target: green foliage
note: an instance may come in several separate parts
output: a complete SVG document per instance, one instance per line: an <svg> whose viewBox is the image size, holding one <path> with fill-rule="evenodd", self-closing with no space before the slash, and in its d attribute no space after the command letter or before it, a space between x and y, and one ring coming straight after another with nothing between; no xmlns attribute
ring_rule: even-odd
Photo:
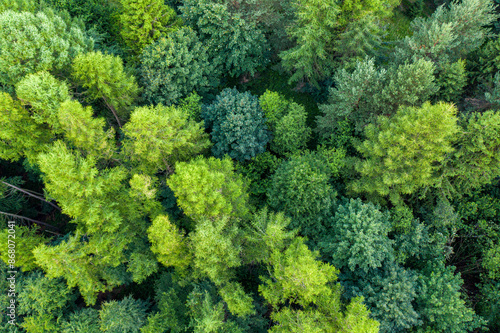
<svg viewBox="0 0 500 333"><path fill-rule="evenodd" d="M236 220L226 216L219 217L211 219L207 218L200 219L196 221L196 228L194 233L190 235L190 243L193 248L194 258L194 265L203 275L207 276L217 285L221 285L229 281L234 272L230 268L241 266L241 261L240 254L241 248L238 225Z"/></svg>
<svg viewBox="0 0 500 333"><path fill-rule="evenodd" d="M4 249L0 250L0 259L4 261L6 265L13 254L15 261L14 266L21 267L24 272L30 271L37 267L32 251L39 245L49 241L43 234L38 234L36 228L29 228L25 226L15 226L15 240L8 237L9 233L7 228L0 231L0 244L5 244ZM7 244L9 244L8 239L15 241L16 246L14 254L8 253Z"/></svg>
<svg viewBox="0 0 500 333"><path fill-rule="evenodd" d="M380 332L403 332L415 326L420 324L419 315L415 310L412 304L417 296L417 277L412 271L403 269L403 268L392 263L386 263L383 269L379 269L371 271L367 280L361 278L358 282L359 286L353 288L351 292L356 296L364 296L364 303L368 306L373 318L380 322Z"/></svg>
<svg viewBox="0 0 500 333"><path fill-rule="evenodd" d="M113 333L139 333L141 327L146 323L146 315L147 303L143 301L134 299L130 295L119 301L111 301L103 303L99 313L101 321L101 331Z"/></svg>
<svg viewBox="0 0 500 333"><path fill-rule="evenodd" d="M333 203L335 193L328 182L330 177L330 169L323 156L315 153L307 153L303 155L294 156L289 160L281 164L271 178L271 185L268 194L268 205L276 211L282 211L292 219L291 227L300 229L301 234L313 237L321 234L324 230L323 222L325 212L329 210Z"/></svg>
<svg viewBox="0 0 500 333"><path fill-rule="evenodd" d="M59 72L65 69L77 54L90 50L93 46L93 41L86 36L84 31L75 22L66 22L59 16L48 10L34 14L29 12L14 12L10 10L0 13L0 57L0 83L6 87L14 85L27 74L43 71Z"/></svg>
<svg viewBox="0 0 500 333"><path fill-rule="evenodd" d="M207 49L199 39L195 31L188 27L184 27L174 32L145 48L141 55L141 66L140 70L142 83L145 87L144 96L150 103L162 103L168 105L179 102L180 99L185 97L194 90L202 94L206 93L212 88L218 86L218 76L215 72L214 64L209 58Z"/></svg>
<svg viewBox="0 0 500 333"><path fill-rule="evenodd" d="M467 60L467 68L470 72L470 80L474 83L483 83L492 81L494 76L500 69L500 39L494 38L486 43L479 49L477 51L470 54Z"/></svg>
<svg viewBox="0 0 500 333"><path fill-rule="evenodd" d="M0 91L0 121L3 125L0 128L0 158L13 161L17 161L22 157L27 157L32 161L35 159L37 154L44 150L46 144L48 144L52 134L49 130L38 124L32 119L28 111L22 107L18 101L14 101L9 94Z"/></svg>
<svg viewBox="0 0 500 333"><path fill-rule="evenodd" d="M417 106L426 101L431 95L437 91L437 87L434 83L434 67L431 62L423 60L410 64L406 64L392 68L388 71L384 69L377 69L373 59L367 59L356 63L356 67L352 73L344 69L337 72L334 78L336 84L334 88L330 88L327 104L320 105L320 109L325 115L318 118L318 129L324 138L329 138L334 132L339 130L343 120L353 124L356 133L361 134L366 125L375 122L378 116L383 115L389 116L394 114L400 106Z"/></svg>
<svg viewBox="0 0 500 333"><path fill-rule="evenodd" d="M21 326L29 333L55 332L59 332L59 322L64 312L68 306L75 298L71 291L61 279L51 279L38 273L34 273L29 276L22 284L19 289L18 300L19 304L17 309L19 315L24 315L24 321Z"/></svg>
<svg viewBox="0 0 500 333"><path fill-rule="evenodd" d="M0 3L0 12L8 11L9 10L21 12L25 11L28 12L33 12L35 9L35 1L33 0L1 0Z"/></svg>
<svg viewBox="0 0 500 333"><path fill-rule="evenodd" d="M155 107L149 106L139 107L134 110L129 121L123 128L125 136L123 144L123 154L137 165L138 169L149 174L153 174L160 170L167 170L172 173L171 167L178 161L184 161L200 153L210 146L208 135L204 133L202 124L189 119L187 114L181 108L173 106L166 107L160 104Z"/></svg>
<svg viewBox="0 0 500 333"><path fill-rule="evenodd" d="M460 290L463 282L459 274L454 274L454 266L445 267L441 262L437 264L429 264L419 277L419 291L416 299L417 305L417 311L421 314L423 321L423 325L427 330L431 329L438 332L469 332L481 326L481 322L472 309L466 307L465 303L461 296Z"/></svg>
<svg viewBox="0 0 500 333"><path fill-rule="evenodd" d="M117 56L103 54L100 52L88 52L90 53L80 54L74 59L72 67L72 76L75 81L85 89L85 94L88 100L91 101L101 98L113 114L117 121L121 128L121 120L127 120L131 106L139 93L139 89L133 76L128 74L124 70L122 60Z"/></svg>
<svg viewBox="0 0 500 333"><path fill-rule="evenodd" d="M225 318L225 313L222 302L218 302L214 301L212 296L207 291L203 291L195 287L195 288L188 298L187 303L189 307L189 311L191 316L190 326L194 333L242 333L242 331L236 326L234 322L230 320L226 321Z"/></svg>
<svg viewBox="0 0 500 333"><path fill-rule="evenodd" d="M114 129L110 128L105 132L105 120L102 118L94 118L91 106L83 107L79 102L72 100L68 100L60 104L57 114L58 125L57 128L64 133L64 137L71 146L79 150L83 155L91 157L97 160L102 159L109 160L114 154L116 149L115 134Z"/></svg>
<svg viewBox="0 0 500 333"><path fill-rule="evenodd" d="M277 213L269 212L268 208L266 207L256 213L251 221L245 236L246 240L251 244L247 249L248 261L255 260L259 262L270 262L272 250L283 251L295 236L297 232L295 231L288 231L287 229L291 222L290 218L285 216L282 212Z"/></svg>
<svg viewBox="0 0 500 333"><path fill-rule="evenodd" d="M232 161L228 157L221 160L211 157L207 159L199 157L189 162L182 162L176 163L176 171L167 181L167 185L171 188L175 195L179 206L184 212L188 216L192 218L203 216L215 217L225 215L230 215L242 217L246 215L248 210L246 206L247 200L246 187L241 176L235 173Z"/></svg>
<svg viewBox="0 0 500 333"><path fill-rule="evenodd" d="M336 282L338 271L334 266L316 260L318 253L309 251L302 238L295 238L286 249L273 248L267 263L270 273L270 277L261 277L263 284L259 286L259 291L266 300L274 308L271 317L278 324L271 328L270 332L334 332L346 329L352 332L378 332L378 323L368 318L368 312L361 303L362 299L354 299L348 307L344 317L340 300L341 286Z"/></svg>
<svg viewBox="0 0 500 333"><path fill-rule="evenodd" d="M198 34L208 53L210 61L219 73L226 73L233 77L239 76L248 72L252 75L261 67L266 64L265 52L267 48L266 38L261 30L257 28L254 21L244 19L238 14L231 14L227 5L218 3L208 0L185 0L180 8L182 13L182 17Z"/></svg>
<svg viewBox="0 0 500 333"><path fill-rule="evenodd" d="M431 17L427 18L416 18L411 24L412 35L405 38L396 50L396 58L400 61L423 59L431 60L437 64L438 69L440 69L440 64L454 63L479 47L483 42L489 31L487 27L498 17L494 12L493 3L489 0L467 0L465 1L453 1L447 9L443 6L438 7Z"/></svg>
<svg viewBox="0 0 500 333"><path fill-rule="evenodd" d="M460 59L453 63L446 63L441 66L440 70L437 74L436 79L436 84L440 88L436 95L436 99L441 100L448 102L456 102L460 97L462 93L463 89L467 83L467 73L465 67L465 60Z"/></svg>
<svg viewBox="0 0 500 333"><path fill-rule="evenodd" d="M296 8L296 18L294 24L289 27L287 32L292 39L296 41L297 46L280 53L283 66L288 70L295 71L288 82L298 82L305 78L314 85L318 87L318 82L330 76L338 65L337 60L353 62L354 58L360 59L371 51L378 43L378 39L375 35L379 29L377 23L377 17L383 17L389 15L393 6L397 5L399 1L382 2L377 0L371 1L345 1L341 3L334 0L323 1L315 0L297 0L294 4Z"/></svg>
<svg viewBox="0 0 500 333"><path fill-rule="evenodd" d="M53 128L57 130L59 121L57 115L58 110L61 104L70 98L69 89L67 84L58 80L47 72L43 71L33 74L29 74L16 84L15 89L17 97L25 107L29 107L32 119L39 124L47 123Z"/></svg>
<svg viewBox="0 0 500 333"><path fill-rule="evenodd" d="M324 1L312 0L301 0L295 2L296 10L296 22L287 32L291 38L297 41L297 46L280 54L283 66L289 70L295 69L295 72L290 79L290 82L296 82L306 77L314 84L327 76L333 72L332 66L334 62L333 44L336 38L335 28L337 27L337 16L340 10L337 1L333 0Z"/></svg>
<svg viewBox="0 0 500 333"><path fill-rule="evenodd" d="M96 333L100 332L100 321L99 314L98 310L91 308L83 308L69 314L68 319L62 322L61 329L61 333Z"/></svg>
<svg viewBox="0 0 500 333"><path fill-rule="evenodd" d="M180 101L179 106L183 111L188 114L188 118L198 122L202 121L201 115L202 109L202 97L197 94L197 93L193 91L186 97Z"/></svg>
<svg viewBox="0 0 500 333"><path fill-rule="evenodd" d="M321 250L333 264L341 270L347 267L352 271L362 270L366 273L372 268L376 268L381 267L386 260L390 261L394 259L393 242L389 239L388 234L391 230L390 214L381 212L380 208L370 203L365 204L359 199L356 200L352 199L348 203L339 206L331 220L327 225L331 228L324 237L324 241L320 243Z"/></svg>
<svg viewBox="0 0 500 333"><path fill-rule="evenodd" d="M287 101L283 96L278 93L267 90L259 99L259 103L266 117L267 123L273 134L273 139L270 146L271 150L281 155L286 155L296 153L306 147L311 135L311 130L306 124L307 114L304 107L294 102Z"/></svg>
<svg viewBox="0 0 500 333"><path fill-rule="evenodd" d="M365 134L367 139L355 147L365 157L356 164L356 170L361 174L361 178L350 185L354 191L359 192L377 193L382 196L389 196L394 203L400 200L400 194L412 194L420 188L433 185L436 181L436 171L445 158L445 154L452 152L451 139L460 130L457 125L456 108L452 105L444 103L433 105L426 103L421 107L401 107L392 118L382 117L378 118L378 127L371 124L366 127Z"/></svg>
<svg viewBox="0 0 500 333"><path fill-rule="evenodd" d="M212 129L211 136L213 142L212 153L217 157L221 158L227 154L231 157L240 161L247 160L265 151L266 145L270 139L262 110L259 105L259 99L248 92L241 93L235 88L232 89L226 88L219 94L214 102L204 108L201 115L204 119L206 125Z"/></svg>
<svg viewBox="0 0 500 333"><path fill-rule="evenodd" d="M452 156L453 157L446 167L445 175L451 178L451 183L458 194L471 193L472 190L490 183L500 174L499 161L500 156L498 149L500 142L500 112L487 111L483 113L473 113L467 121L463 121L462 128L455 143L456 149Z"/></svg>
<svg viewBox="0 0 500 333"><path fill-rule="evenodd" d="M57 200L63 212L73 218L88 231L93 232L101 230L112 232L117 230L123 221L124 216L115 208L118 202L123 203L127 201L122 182L126 178L127 174L125 170L119 167L98 172L95 160L89 156L84 158L72 152L62 143L58 141L44 154L39 155L38 161L40 169L44 174L45 187L50 196ZM126 211L128 207L123 207L122 212Z"/></svg>
<svg viewBox="0 0 500 333"><path fill-rule="evenodd" d="M129 277L123 267L119 267L126 259L123 253L125 246L131 242L132 233L100 233L84 238L78 233L69 237L56 246L39 246L33 251L37 264L52 278L64 277L69 287L78 286L80 292L88 306L96 303L97 293L108 291L129 281Z"/></svg>
<svg viewBox="0 0 500 333"><path fill-rule="evenodd" d="M483 267L487 270L489 279L500 279L500 245L496 245L488 250L484 255Z"/></svg>
<svg viewBox="0 0 500 333"><path fill-rule="evenodd" d="M267 151L257 155L251 159L241 164L237 164L238 171L250 182L248 190L249 194L254 196L259 199L259 202L264 202L268 192L271 182L270 177L276 170L280 162L280 160L274 155Z"/></svg>
<svg viewBox="0 0 500 333"><path fill-rule="evenodd" d="M143 48L156 40L161 36L176 30L182 23L176 16L175 11L170 7L164 4L164 1L156 0L120 0L122 7L122 11L119 18L121 29L120 33L126 44L136 55L140 54Z"/></svg>
<svg viewBox="0 0 500 333"><path fill-rule="evenodd" d="M148 237L152 245L150 250L156 254L159 262L168 267L171 266L181 268L181 269L190 264L191 258L183 232L170 222L169 216L160 215L155 218L152 224L148 229Z"/></svg>

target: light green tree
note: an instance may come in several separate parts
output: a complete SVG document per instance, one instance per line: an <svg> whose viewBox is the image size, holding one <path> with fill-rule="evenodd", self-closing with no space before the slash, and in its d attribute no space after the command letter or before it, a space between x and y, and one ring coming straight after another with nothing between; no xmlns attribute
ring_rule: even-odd
<svg viewBox="0 0 500 333"><path fill-rule="evenodd" d="M176 172L167 180L167 184L173 191L177 199L177 203L187 216L194 218L203 216L214 217L229 215L243 217L248 213L246 186L242 177L234 172L234 165L230 158L225 158L221 160L211 157L207 159L199 157L189 162L180 162L175 165Z"/></svg>
<svg viewBox="0 0 500 333"><path fill-rule="evenodd" d="M43 151L50 142L52 135L51 131L44 126L38 124L32 119L30 114L26 109L22 107L19 101L13 100L9 94L4 92L0 92L0 122L4 125L0 127L0 158L13 161L16 161L23 157L26 157L33 162L38 154Z"/></svg>
<svg viewBox="0 0 500 333"><path fill-rule="evenodd" d="M181 25L181 21L177 17L175 11L161 0L120 0L122 7L122 11L119 20L122 28L120 32L126 44L136 55L140 54L143 48L147 45L157 40L160 36L176 30Z"/></svg>
<svg viewBox="0 0 500 333"><path fill-rule="evenodd" d="M79 150L83 155L91 157L97 160L101 159L108 160L114 155L116 149L115 132L112 127L105 131L105 120L102 118L94 118L91 106L83 107L79 102L72 100L68 100L60 104L59 110L57 111L58 129L64 133L64 139L73 147Z"/></svg>
<svg viewBox="0 0 500 333"><path fill-rule="evenodd" d="M364 157L356 163L356 170L360 173L361 178L352 182L349 187L356 192L375 193L382 196L389 196L392 202L399 202L401 194L408 194L415 193L419 188L431 186L436 183L439 165L443 163L447 154L453 151L452 142L459 129L457 125L456 109L452 104L440 103L433 105L428 102L421 107L401 107L392 118L384 117L378 117L378 126L371 124L367 126L365 130L366 140L358 144L356 148Z"/></svg>
<svg viewBox="0 0 500 333"><path fill-rule="evenodd" d="M129 122L122 128L125 135L123 143L123 154L138 166L140 170L149 174L153 174L160 170L166 170L171 173L174 164L179 161L184 161L200 153L211 145L207 134L204 133L203 124L187 118L190 116L177 106L164 106L160 104L155 107L151 106L138 107L133 111Z"/></svg>
<svg viewBox="0 0 500 333"><path fill-rule="evenodd" d="M273 134L273 138L271 142L270 148L275 152L282 155L286 155L296 153L306 147L311 135L311 129L306 125L307 115L305 108L297 103L286 100L283 96L278 93L267 90L259 99L259 103L265 115L267 124Z"/></svg>
<svg viewBox="0 0 500 333"><path fill-rule="evenodd" d="M187 267L191 261L191 253L186 239L184 233L171 222L168 216L160 215L155 218L152 224L148 229L148 238L152 244L151 251L156 254L159 262L168 267L172 266L182 269Z"/></svg>
<svg viewBox="0 0 500 333"><path fill-rule="evenodd" d="M32 119L39 124L47 123L55 131L59 131L58 111L62 102L64 102L70 99L69 87L66 83L58 80L48 72L44 71L32 74L28 74L17 83L15 87L16 96L23 106L29 107Z"/></svg>
<svg viewBox="0 0 500 333"><path fill-rule="evenodd" d="M98 99L102 99L115 118L119 127L121 127L121 123L128 118L130 112L130 108L139 92L139 88L134 77L124 71L122 60L117 56L103 54L100 52L91 52L78 55L74 60L72 66L72 76L76 83L82 86L85 90L86 98L90 101Z"/></svg>

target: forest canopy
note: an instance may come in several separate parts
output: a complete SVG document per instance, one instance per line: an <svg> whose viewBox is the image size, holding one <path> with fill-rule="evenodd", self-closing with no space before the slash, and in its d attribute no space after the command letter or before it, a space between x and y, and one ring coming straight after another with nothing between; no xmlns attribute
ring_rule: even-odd
<svg viewBox="0 0 500 333"><path fill-rule="evenodd" d="M500 332L500 38L500 0L0 0L0 277L1 332L52 333L220 333L299 333Z"/></svg>

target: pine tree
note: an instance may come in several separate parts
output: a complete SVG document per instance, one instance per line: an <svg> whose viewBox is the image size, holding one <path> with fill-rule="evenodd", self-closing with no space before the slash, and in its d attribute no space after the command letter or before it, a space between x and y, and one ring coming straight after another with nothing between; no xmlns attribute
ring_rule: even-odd
<svg viewBox="0 0 500 333"><path fill-rule="evenodd" d="M261 30L257 28L254 21L244 19L238 14L231 14L227 5L207 0L185 0L180 8L183 18L187 24L194 28L208 52L209 60L215 67L217 72L235 77L248 73L252 75L261 67L268 63L265 54L267 48L267 44L265 36Z"/></svg>
<svg viewBox="0 0 500 333"><path fill-rule="evenodd" d="M327 225L331 228L325 235L319 245L324 256L338 268L342 270L347 267L353 272L359 270L366 272L371 268L376 268L381 267L386 260L394 260L393 242L389 239L388 234L391 230L391 223L389 214L381 212L380 208L370 203L365 204L359 199L355 200L351 199L348 203L339 206L331 220Z"/></svg>
<svg viewBox="0 0 500 333"><path fill-rule="evenodd" d="M247 92L241 93L235 88L232 89L226 88L219 94L214 102L204 108L201 115L204 120L207 127L211 128L211 138L213 143L212 152L215 157L221 158L227 154L231 157L240 161L247 160L265 151L266 145L270 140L270 136L265 123L264 116L257 97Z"/></svg>
<svg viewBox="0 0 500 333"><path fill-rule="evenodd" d="M193 91L204 94L218 85L219 81L215 68L209 58L207 49L202 43L195 31L187 27L183 27L145 48L141 55L141 81L145 87L144 96L150 103L162 103L168 105L176 103Z"/></svg>

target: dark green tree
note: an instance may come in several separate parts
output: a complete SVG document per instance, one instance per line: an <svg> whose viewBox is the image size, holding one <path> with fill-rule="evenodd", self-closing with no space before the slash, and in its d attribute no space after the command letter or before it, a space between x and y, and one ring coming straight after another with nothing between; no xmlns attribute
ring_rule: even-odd
<svg viewBox="0 0 500 333"><path fill-rule="evenodd" d="M302 155L294 156L289 160L282 163L271 178L271 183L268 195L268 203L270 207L276 211L282 211L288 216L292 218L291 228L300 228L301 234L311 237L316 237L325 231L324 220L326 214L332 206L336 194L329 183L330 175L330 169L324 157L316 153L306 153Z"/></svg>
<svg viewBox="0 0 500 333"><path fill-rule="evenodd" d="M241 93L235 88L231 89L227 88L221 92L213 103L205 107L202 112L202 117L205 121L205 125L211 129L211 137L214 144L212 151L215 156L221 158L227 154L231 157L240 161L247 160L265 151L266 145L270 141L270 136L265 123L264 116L257 97L247 92Z"/></svg>
<svg viewBox="0 0 500 333"><path fill-rule="evenodd" d="M183 20L197 32L208 53L210 61L215 67L219 73L228 74L233 77L239 76L248 72L253 75L258 69L266 64L266 60L265 53L267 49L267 44L266 39L262 31L255 26L255 22L250 20L245 20L239 13L232 14L229 10L227 5L208 0L185 0L180 8Z"/></svg>
<svg viewBox="0 0 500 333"><path fill-rule="evenodd" d="M145 48L141 55L141 82L145 88L144 96L150 103L162 103L168 105L176 103L193 91L203 94L218 85L218 76L215 72L214 64L210 61L207 49L199 39L195 31L188 27L183 27Z"/></svg>

